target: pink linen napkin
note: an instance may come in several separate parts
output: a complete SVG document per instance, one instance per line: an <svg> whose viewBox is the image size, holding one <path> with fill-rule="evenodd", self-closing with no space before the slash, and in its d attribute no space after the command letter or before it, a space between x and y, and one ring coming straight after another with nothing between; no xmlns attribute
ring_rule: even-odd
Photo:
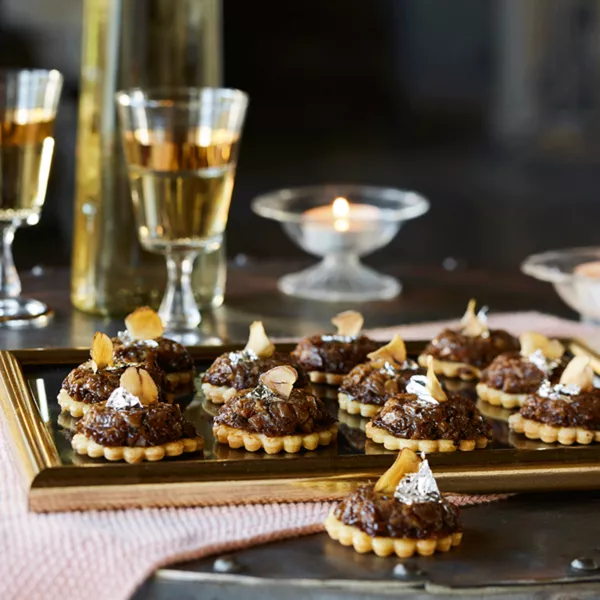
<svg viewBox="0 0 600 600"><path fill-rule="evenodd" d="M118 600L130 597L138 586L159 567L172 563L277 540L321 531L323 522L331 503L266 504L249 506L120 510L115 511L44 514L28 513L25 494L20 487L16 468L12 463L5 432L0 429L0 595L2 599L52 600L85 596L91 600ZM493 327L500 323L517 333L525 328L539 330L551 335L581 335L582 325L552 317L527 313L519 315L494 316L489 320ZM375 333L385 339L398 331L410 339L433 335L439 331L440 323L379 330ZM452 496L451 501L463 506L496 500L505 496Z"/></svg>

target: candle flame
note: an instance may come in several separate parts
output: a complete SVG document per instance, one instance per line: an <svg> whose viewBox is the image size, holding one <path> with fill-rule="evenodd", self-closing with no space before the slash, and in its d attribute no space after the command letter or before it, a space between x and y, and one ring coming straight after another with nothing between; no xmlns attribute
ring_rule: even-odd
<svg viewBox="0 0 600 600"><path fill-rule="evenodd" d="M334 200L332 204L332 208L333 216L337 219L343 219L348 217L350 211L350 207L346 198L339 197Z"/></svg>

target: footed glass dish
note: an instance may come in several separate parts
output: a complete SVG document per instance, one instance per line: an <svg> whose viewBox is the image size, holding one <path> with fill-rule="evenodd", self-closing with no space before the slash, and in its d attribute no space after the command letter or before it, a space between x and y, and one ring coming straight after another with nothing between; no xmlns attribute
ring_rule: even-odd
<svg viewBox="0 0 600 600"><path fill-rule="evenodd" d="M360 258L385 246L393 239L404 222L426 214L430 203L418 193L397 189L355 185L324 185L279 190L256 197L251 205L256 214L280 222L288 235L306 252L322 258L321 262L297 273L285 275L278 282L279 290L288 295L322 301L341 302L356 302L391 299L401 293L401 284L395 278L381 274L361 263Z"/></svg>

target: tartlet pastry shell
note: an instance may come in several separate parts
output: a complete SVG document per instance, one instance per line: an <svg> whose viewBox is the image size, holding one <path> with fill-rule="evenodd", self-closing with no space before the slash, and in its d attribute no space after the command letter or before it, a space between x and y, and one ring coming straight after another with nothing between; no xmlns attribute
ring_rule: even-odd
<svg viewBox="0 0 600 600"><path fill-rule="evenodd" d="M106 402L91 403L87 403L75 400L63 389L61 389L58 395L57 399L62 411L68 413L73 417L79 418L86 414L92 406L102 406Z"/></svg>
<svg viewBox="0 0 600 600"><path fill-rule="evenodd" d="M320 384L337 385L341 384L346 375L342 374L331 373L316 371L310 371L308 374L310 381L314 383Z"/></svg>
<svg viewBox="0 0 600 600"><path fill-rule="evenodd" d="M371 404L362 403L353 399L345 393L339 391L338 396L338 402L341 409L353 415L360 414L362 417L371 418L377 415L382 410L382 406Z"/></svg>
<svg viewBox="0 0 600 600"><path fill-rule="evenodd" d="M235 449L244 447L247 451L253 452L263 449L269 454L273 454L283 451L289 453L299 452L303 448L314 451L318 446L324 446L328 445L337 438L338 426L334 424L325 430L308 434L277 436L270 436L246 431L221 424L213 425L213 433L218 442L226 444L231 448Z"/></svg>
<svg viewBox="0 0 600 600"><path fill-rule="evenodd" d="M165 376L169 389L177 395L184 395L193 391L194 389L194 384L195 372L192 368L192 370L170 373Z"/></svg>
<svg viewBox="0 0 600 600"><path fill-rule="evenodd" d="M178 456L184 453L195 452L204 448L204 441L202 437L190 438L185 438L160 445L148 447L128 447L118 446L114 447L104 446L95 442L81 433L76 433L72 440L72 446L76 453L94 458L103 457L110 461L124 460L131 465L145 461L158 461L167 456Z"/></svg>
<svg viewBox="0 0 600 600"><path fill-rule="evenodd" d="M201 388L205 398L215 404L222 404L234 397L239 392L235 388L227 386L217 386L207 383L202 383Z"/></svg>
<svg viewBox="0 0 600 600"><path fill-rule="evenodd" d="M436 374L451 378L458 378L465 381L469 381L477 379L481 376L481 370L478 368L466 363L462 362L445 361L432 357L433 361L433 367ZM418 364L422 367L427 367L428 365L427 360L430 355L422 354L418 358Z"/></svg>
<svg viewBox="0 0 600 600"><path fill-rule="evenodd" d="M484 401L495 406L501 406L508 409L518 408L523 405L529 394L525 393L521 394L515 394L507 393L501 390L494 389L483 383L477 383L476 390L479 398Z"/></svg>
<svg viewBox="0 0 600 600"><path fill-rule="evenodd" d="M595 441L600 443L600 430L593 431L578 427L574 427L570 428L566 427L554 426L522 417L521 413L517 413L510 416L508 421L510 429L518 433L522 433L529 439L538 439L546 443L553 443L557 442L563 445L571 445L576 442L583 445L588 445Z"/></svg>
<svg viewBox="0 0 600 600"><path fill-rule="evenodd" d="M324 523L326 530L330 537L345 546L352 546L356 552L363 553L373 552L380 557L386 557L394 554L401 558L409 558L416 553L422 556L429 556L437 552L448 552L452 546L458 546L461 542L463 534L458 532L442 538L411 539L411 538L372 537L354 526L350 526L343 523L330 513Z"/></svg>
<svg viewBox="0 0 600 600"><path fill-rule="evenodd" d="M434 440L409 439L396 437L384 429L374 426L370 421L366 426L365 430L366 436L375 442L382 445L389 450L400 450L404 448L408 448L414 451L419 451L427 453L438 452L470 451L485 448L488 444L488 439L484 437L479 438L475 440L460 440L457 445L451 440L446 440L442 439Z"/></svg>

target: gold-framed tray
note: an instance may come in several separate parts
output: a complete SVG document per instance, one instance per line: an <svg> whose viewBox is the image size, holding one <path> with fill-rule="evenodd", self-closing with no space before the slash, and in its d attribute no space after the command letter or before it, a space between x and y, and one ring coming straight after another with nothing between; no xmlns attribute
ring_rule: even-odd
<svg viewBox="0 0 600 600"><path fill-rule="evenodd" d="M0 352L0 402L15 458L28 494L30 510L43 512L134 507L209 505L275 501L329 500L341 496L365 480L378 477L393 461L395 454L365 439L364 428L366 420L339 410L332 387L319 389L329 411L339 420L340 428L337 444L297 455L269 455L230 449L214 441L211 428L212 416L217 408L198 395L185 407L185 415L205 438L205 452L194 456L170 458L158 462L129 465L74 455L69 441L73 420L61 414L56 398L62 380L70 369L88 359L88 349L38 349ZM490 410L487 415L493 425L494 441L487 449L430 455L429 460L442 490L460 493L495 493L576 489L600 489L600 445L560 447L535 442L509 433L504 411ZM240 347L235 346L189 348L200 373L220 354ZM600 358L578 341L564 340L571 353L590 355L595 371L600 373ZM415 356L424 348L425 342L407 342L408 355ZM292 346L278 345L281 351L290 351Z"/></svg>

